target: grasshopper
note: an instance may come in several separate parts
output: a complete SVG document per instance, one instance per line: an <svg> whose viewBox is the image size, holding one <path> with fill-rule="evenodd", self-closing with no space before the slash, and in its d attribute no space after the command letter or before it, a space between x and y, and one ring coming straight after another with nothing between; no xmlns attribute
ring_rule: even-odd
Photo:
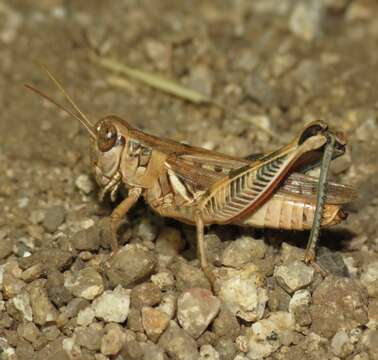
<svg viewBox="0 0 378 360"><path fill-rule="evenodd" d="M94 124L87 118L51 73L45 69L50 78L63 93L75 111L70 111L33 86L26 84L28 88L42 96L80 122L88 132L91 144L91 164L95 178L101 189L99 196L102 201L107 193L113 202L121 185L128 189L128 195L110 214L112 237L111 246L113 255L118 249L117 232L122 220L139 198L143 197L153 210L161 216L172 218L196 226L198 254L202 270L213 284L215 278L206 258L206 249L204 237L204 227L213 224L233 224L258 228L269 228L295 230L311 230L304 261L314 264L316 247L321 227L328 227L339 223L347 217L340 206L355 199L356 191L350 186L328 182L327 177L331 160L345 153L346 142L342 135L331 131L323 121L314 121L307 125L291 143L275 151L242 158L230 156L151 135L137 129L121 118L113 115L104 117ZM319 179L306 175L306 170L320 164L322 165Z"/></svg>

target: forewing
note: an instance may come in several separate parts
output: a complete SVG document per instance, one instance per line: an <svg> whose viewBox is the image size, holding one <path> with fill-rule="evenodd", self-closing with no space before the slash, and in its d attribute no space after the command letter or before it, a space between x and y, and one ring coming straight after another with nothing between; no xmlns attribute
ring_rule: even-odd
<svg viewBox="0 0 378 360"><path fill-rule="evenodd" d="M318 179L314 177L299 173L292 173L282 184L278 191L285 194L290 195L294 195L302 197L307 199L311 199L315 200L317 195ZM345 204L351 202L357 198L357 193L356 189L351 186L347 185L340 184L332 182L328 182L327 197L326 203L338 205Z"/></svg>

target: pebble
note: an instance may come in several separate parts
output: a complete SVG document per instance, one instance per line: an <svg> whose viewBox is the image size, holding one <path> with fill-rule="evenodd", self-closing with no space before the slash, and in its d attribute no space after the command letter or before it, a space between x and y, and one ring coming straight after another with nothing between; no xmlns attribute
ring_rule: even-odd
<svg viewBox="0 0 378 360"><path fill-rule="evenodd" d="M151 279L152 283L158 286L160 290L165 291L173 289L175 286L175 279L173 275L170 271L166 270L159 272L158 273L151 276Z"/></svg>
<svg viewBox="0 0 378 360"><path fill-rule="evenodd" d="M88 300L92 300L102 293L104 290L104 285L102 276L98 273L96 269L92 267L87 267L75 273L69 272L65 273L64 285L74 296L83 298Z"/></svg>
<svg viewBox="0 0 378 360"><path fill-rule="evenodd" d="M66 268L72 263L73 255L71 251L62 250L54 248L55 249L44 249L36 251L32 255L18 259L19 266L24 270L38 264L43 264L43 271L48 271L54 269L62 270Z"/></svg>
<svg viewBox="0 0 378 360"><path fill-rule="evenodd" d="M95 185L91 177L86 174L80 174L75 180L75 186L81 191L85 194L88 195L94 191L95 187Z"/></svg>
<svg viewBox="0 0 378 360"><path fill-rule="evenodd" d="M292 12L289 19L289 28L293 34L305 40L309 41L313 40L321 35L323 31L324 13L324 7L321 1L315 0L308 0L306 1L297 3Z"/></svg>
<svg viewBox="0 0 378 360"><path fill-rule="evenodd" d="M378 297L378 261L374 261L376 262L370 262L372 263L366 265L360 279L361 282L366 288L370 297Z"/></svg>
<svg viewBox="0 0 378 360"><path fill-rule="evenodd" d="M30 302L30 298L29 294L25 291L24 291L14 297L10 300L13 304L16 309L20 312L24 321L33 321L33 314Z"/></svg>
<svg viewBox="0 0 378 360"><path fill-rule="evenodd" d="M375 360L377 358L378 350L378 330L376 329L369 329L363 334L362 341L361 341L363 346L366 347L371 359Z"/></svg>
<svg viewBox="0 0 378 360"><path fill-rule="evenodd" d="M162 311L168 315L170 319L173 319L176 313L177 307L177 297L175 293L168 293L164 295L160 304L157 308Z"/></svg>
<svg viewBox="0 0 378 360"><path fill-rule="evenodd" d="M11 238L5 237L5 238L0 240L0 259L3 259L9 256L13 251L13 242Z"/></svg>
<svg viewBox="0 0 378 360"><path fill-rule="evenodd" d="M289 293L292 293L298 290L307 286L313 281L314 271L313 267L305 265L302 261L294 261L294 262L279 266L275 267L274 275L277 281L282 288Z"/></svg>
<svg viewBox="0 0 378 360"><path fill-rule="evenodd" d="M202 345L200 349L199 360L220 360L220 356L219 354L211 345L207 344L208 345Z"/></svg>
<svg viewBox="0 0 378 360"><path fill-rule="evenodd" d="M227 337L222 337L217 340L217 341L215 345L215 349L216 349L220 356L220 359L225 360L233 360L236 354L237 350L235 344L233 340Z"/></svg>
<svg viewBox="0 0 378 360"><path fill-rule="evenodd" d="M109 355L109 356L118 354L121 350L124 345L126 340L126 336L123 330L120 326L115 326L115 324L111 324L112 326L108 329L106 333L101 340L101 353L105 355Z"/></svg>
<svg viewBox="0 0 378 360"><path fill-rule="evenodd" d="M97 225L94 225L88 228L77 231L79 232L74 233L70 240L74 248L80 251L87 250L91 251L98 250L100 246L101 242L101 227Z"/></svg>
<svg viewBox="0 0 378 360"><path fill-rule="evenodd" d="M143 328L147 335L150 340L156 342L167 327L169 323L170 319L168 315L160 310L150 307L143 307L141 311L142 321Z"/></svg>
<svg viewBox="0 0 378 360"><path fill-rule="evenodd" d="M159 339L159 344L167 353L171 358L178 360L198 360L199 356L196 343L194 339L184 330L179 327L174 321L170 321L169 326Z"/></svg>
<svg viewBox="0 0 378 360"><path fill-rule="evenodd" d="M81 346L89 350L96 351L100 350L101 346L101 341L104 332L103 329L96 324L92 324L91 326L85 327L77 327L75 330L75 343L79 346Z"/></svg>
<svg viewBox="0 0 378 360"><path fill-rule="evenodd" d="M164 349L158 345L150 343L143 343L142 346L143 353L144 357L144 359L153 360L166 360Z"/></svg>
<svg viewBox="0 0 378 360"><path fill-rule="evenodd" d="M84 309L79 311L77 315L77 319L76 321L78 325L82 326L86 326L92 323L95 317L95 313L92 307L89 306Z"/></svg>
<svg viewBox="0 0 378 360"><path fill-rule="evenodd" d="M354 348L353 344L352 344L348 335L347 332L343 331L338 331L333 337L331 341L331 350L335 356L337 356L341 358L345 358L353 352Z"/></svg>
<svg viewBox="0 0 378 360"><path fill-rule="evenodd" d="M111 290L106 291L100 296L94 300L92 305L96 317L102 319L107 322L111 322L122 323L126 320L129 312L130 298L130 291L125 289L118 285L114 290L110 291Z"/></svg>
<svg viewBox="0 0 378 360"><path fill-rule="evenodd" d="M194 266L181 261L175 264L175 269L173 269L175 273L176 281L176 287L178 291L183 291L189 288L197 288L195 287L202 288L211 289L211 285L205 275L200 268Z"/></svg>
<svg viewBox="0 0 378 360"><path fill-rule="evenodd" d="M368 310L368 314L369 320L375 322L378 326L378 298L374 298L369 300Z"/></svg>
<svg viewBox="0 0 378 360"><path fill-rule="evenodd" d="M64 285L64 275L57 270L52 269L48 273L47 281L46 283L46 287L49 298L58 308L62 306L67 304L72 298L72 294Z"/></svg>
<svg viewBox="0 0 378 360"><path fill-rule="evenodd" d="M301 326L306 326L310 325L312 321L310 312L311 294L308 290L304 289L295 292L292 297L289 304L289 309L290 313L294 316L296 322Z"/></svg>
<svg viewBox="0 0 378 360"><path fill-rule="evenodd" d="M278 349L282 343L281 338L286 335L285 332L293 332L295 328L295 322L293 316L287 312L277 312L275 313L271 313L268 318L264 319L252 324L251 329L252 331L247 335L248 341L248 358L252 360L257 360L268 356Z"/></svg>
<svg viewBox="0 0 378 360"><path fill-rule="evenodd" d="M32 322L27 321L29 322L24 322L20 324L17 328L17 334L21 337L33 344L37 344L37 341L41 335L41 332L37 326Z"/></svg>
<svg viewBox="0 0 378 360"><path fill-rule="evenodd" d="M316 288L313 294L310 309L312 320L311 330L318 334L328 338L332 337L339 329L350 330L356 327L364 324L368 322L367 311L368 295L366 290L356 281L352 279L329 276Z"/></svg>
<svg viewBox="0 0 378 360"><path fill-rule="evenodd" d="M128 244L120 250L117 254L113 256L109 262L109 267L106 272L109 279L113 285L121 285L125 287L129 287L145 280L154 272L157 265L157 259L154 253L143 246L136 244Z"/></svg>
<svg viewBox="0 0 378 360"><path fill-rule="evenodd" d="M133 236L138 237L144 241L149 242L151 242L155 240L157 236L158 232L158 231L157 227L153 224L149 218L148 218L143 217L134 227L133 225Z"/></svg>
<svg viewBox="0 0 378 360"><path fill-rule="evenodd" d="M145 306L154 306L160 303L161 299L161 292L158 286L152 283L144 283L134 287L131 292L131 305L133 308L140 309Z"/></svg>
<svg viewBox="0 0 378 360"><path fill-rule="evenodd" d="M240 326L235 315L229 310L225 307L222 307L218 315L215 319L213 325L213 330L215 334L219 337L228 337L234 339L239 335L240 331Z"/></svg>
<svg viewBox="0 0 378 360"><path fill-rule="evenodd" d="M11 274L7 272L5 272L3 276L3 282L2 280L4 298L8 299L13 297L20 293L24 288L26 286L25 282L17 278Z"/></svg>
<svg viewBox="0 0 378 360"><path fill-rule="evenodd" d="M342 255L338 252L332 251L324 247L319 247L317 254L317 263L326 271L330 274L337 276L348 276L348 269L345 263Z"/></svg>
<svg viewBox="0 0 378 360"><path fill-rule="evenodd" d="M273 289L270 288L268 294L269 298L268 302L268 306L271 311L288 311L290 299L291 299L290 295L277 284L274 277L270 277L272 278L268 278L268 285L271 281L272 283Z"/></svg>
<svg viewBox="0 0 378 360"><path fill-rule="evenodd" d="M42 280L35 280L30 286L28 290L30 297L30 304L32 309L34 322L38 325L44 325L56 321L58 314L58 312L53 305L49 299L47 292L44 286L45 281L41 279Z"/></svg>
<svg viewBox="0 0 378 360"><path fill-rule="evenodd" d="M47 209L46 209L44 218L42 222L42 226L44 227L46 231L53 234L64 221L66 216L66 211L63 206L54 206Z"/></svg>
<svg viewBox="0 0 378 360"><path fill-rule="evenodd" d="M82 298L73 298L67 305L64 309L63 311L65 316L70 319L71 318L76 317L79 312L80 311L84 309L88 306L89 306L89 302L86 300Z"/></svg>
<svg viewBox="0 0 378 360"><path fill-rule="evenodd" d="M217 315L220 309L220 300L212 294L210 290L201 288L193 288L185 291L178 297L177 308L177 316L179 324L193 337L197 338L202 334Z"/></svg>
<svg viewBox="0 0 378 360"><path fill-rule="evenodd" d="M266 289L262 287L263 283L263 280L260 274L256 272L256 268L253 265L241 271L235 270L228 275L226 279L222 280L220 286L219 297L224 305L234 314L238 317L247 321L255 321L260 319L263 315L268 298Z"/></svg>
<svg viewBox="0 0 378 360"><path fill-rule="evenodd" d="M161 254L174 256L178 254L182 249L184 245L180 231L174 228L166 227L160 232L158 237L156 241L156 251Z"/></svg>
<svg viewBox="0 0 378 360"><path fill-rule="evenodd" d="M255 259L262 259L265 255L266 250L266 246L263 240L257 240L251 237L244 236L230 243L225 249L222 254L221 259L222 264L225 266L233 267L238 269L249 263Z"/></svg>

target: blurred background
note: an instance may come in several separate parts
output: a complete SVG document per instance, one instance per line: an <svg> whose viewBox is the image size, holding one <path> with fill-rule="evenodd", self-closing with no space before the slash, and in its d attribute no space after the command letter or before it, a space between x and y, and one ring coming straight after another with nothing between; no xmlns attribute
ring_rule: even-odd
<svg viewBox="0 0 378 360"><path fill-rule="evenodd" d="M348 138L348 150L345 156L335 161L331 171L333 179L356 186L361 197L347 209L351 216L334 235L329 234L322 240L326 247L339 249L348 260L355 277L377 259L378 243L377 215L378 197L378 90L378 2L373 0L198 0L185 1L165 0L81 1L59 0L0 0L0 235L11 242L0 257L17 256L42 246L68 246L57 230L59 225L64 234L76 231L88 217L102 216L110 212L111 206L98 204L96 197L97 192L90 173L87 135L80 125L24 88L24 82L31 82L62 103L64 99L39 67L41 63L47 66L90 119L96 120L108 114L116 114L126 119L133 125L150 133L233 155L242 156L275 149L289 142L308 121L321 118L332 127L346 133ZM236 112L228 111L212 104L195 104L164 93L126 76L122 76L91 61L90 54L94 50L103 57L110 57L128 66L173 80ZM41 226L45 209L61 207L65 218L46 236L46 226ZM143 217L147 210L142 206L138 214Z"/></svg>

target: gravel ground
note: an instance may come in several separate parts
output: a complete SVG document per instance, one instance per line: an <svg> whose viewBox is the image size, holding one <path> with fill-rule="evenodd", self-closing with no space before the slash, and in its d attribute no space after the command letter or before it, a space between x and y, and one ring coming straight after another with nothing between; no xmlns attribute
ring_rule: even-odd
<svg viewBox="0 0 378 360"><path fill-rule="evenodd" d="M0 339L1 359L39 360L106 359L158 360L341 359L361 360L378 359L378 235L377 227L378 185L378 91L378 4L372 0L220 0L192 1L155 0L93 1L45 0L36 1L0 0ZM119 236L123 249L104 266L110 253L107 219L114 205L99 202L89 163L87 133L78 124L22 88L23 82L32 82L63 102L37 63L45 63L61 81L92 120L114 112L151 133L235 155L272 150L291 140L308 121L319 118L348 134L348 153L333 163L332 178L358 187L360 197L345 209L351 214L345 223L323 233L318 260L331 274L324 279L301 261L308 233L245 230L229 226L210 228L206 236L209 256L220 278L219 290L214 294L196 259L194 229L156 216L142 203L136 204ZM280 137L273 141L266 133L216 107L193 105L126 79L122 88L114 86L114 76L88 61L88 43L130 65L171 78L261 122Z"/></svg>

